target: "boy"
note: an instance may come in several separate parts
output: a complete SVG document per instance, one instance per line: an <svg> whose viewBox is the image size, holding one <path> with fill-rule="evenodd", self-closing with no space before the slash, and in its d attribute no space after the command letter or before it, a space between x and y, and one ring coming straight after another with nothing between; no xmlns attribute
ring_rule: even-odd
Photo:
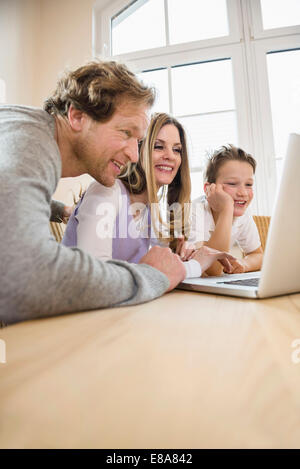
<svg viewBox="0 0 300 469"><path fill-rule="evenodd" d="M199 213L197 204L202 204L204 215L204 244L215 249L228 252L236 241L244 253L243 259L236 259L233 263L233 270L229 273L240 273L260 270L262 262L263 254L258 231L255 223L251 215L247 210L253 198L253 187L256 162L253 157L242 150L232 145L228 145L215 152L210 159L206 171L204 189L206 195L193 201L193 213ZM217 276L222 274L224 268L216 262L205 272L209 275ZM224 272L228 273L225 268Z"/></svg>

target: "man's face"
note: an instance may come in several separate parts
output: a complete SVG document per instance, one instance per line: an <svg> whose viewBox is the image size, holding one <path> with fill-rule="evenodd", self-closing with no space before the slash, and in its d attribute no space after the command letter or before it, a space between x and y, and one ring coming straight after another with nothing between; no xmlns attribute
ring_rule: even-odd
<svg viewBox="0 0 300 469"><path fill-rule="evenodd" d="M99 123L87 116L85 123L81 131L76 134L72 143L72 148L73 152L86 173L90 174L95 180L106 186L112 186L124 166L129 162L137 162L138 158L138 141L144 138L149 122L148 112L149 108L144 105L138 105L130 103L122 103L117 109L110 120L104 123Z"/></svg>

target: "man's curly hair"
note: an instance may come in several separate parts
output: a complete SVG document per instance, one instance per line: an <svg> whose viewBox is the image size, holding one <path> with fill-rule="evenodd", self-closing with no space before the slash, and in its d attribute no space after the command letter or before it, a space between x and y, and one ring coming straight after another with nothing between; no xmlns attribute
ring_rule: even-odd
<svg viewBox="0 0 300 469"><path fill-rule="evenodd" d="M125 98L134 104L140 105L144 104L151 107L155 100L155 90L141 83L137 78L125 65L112 61L93 61L73 71L69 71L59 80L55 92L44 102L44 108L50 115L60 115L66 118L70 105L84 112L94 120L100 122L108 121L114 113L118 104Z"/></svg>

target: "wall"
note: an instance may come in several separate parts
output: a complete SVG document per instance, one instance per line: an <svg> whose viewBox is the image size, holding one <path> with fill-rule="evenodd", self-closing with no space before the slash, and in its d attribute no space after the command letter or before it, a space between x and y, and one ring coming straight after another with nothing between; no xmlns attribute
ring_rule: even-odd
<svg viewBox="0 0 300 469"><path fill-rule="evenodd" d="M44 100L53 89L57 80L58 75L66 68L73 68L79 66L92 58L92 13L95 0L0 0L0 79L4 79L6 84L6 102L11 103L41 106ZM103 8L110 0L98 0L97 3L103 3Z"/></svg>
<svg viewBox="0 0 300 469"><path fill-rule="evenodd" d="M36 89L34 97L34 105L41 106L44 100L53 90L57 80L58 75L67 68L75 68L92 59L92 16L95 0L41 0L41 24L39 58L37 66L40 78L36 81ZM73 205L73 196L78 200L80 189L85 190L88 186L92 179L89 175L83 175L77 178L62 178L59 183L53 198L61 201L68 205ZM104 7L109 0L100 0Z"/></svg>
<svg viewBox="0 0 300 469"><path fill-rule="evenodd" d="M37 81L34 99L36 105L41 105L43 101L53 89L57 80L58 75L66 68L74 68L92 58L92 10L95 0L40 0L41 8L41 24L39 58L36 69L40 70L40 77Z"/></svg>
<svg viewBox="0 0 300 469"><path fill-rule="evenodd" d="M40 0L0 0L0 79L3 79L6 85L6 103L24 104L29 105L34 102L36 60L38 49L38 37L40 21Z"/></svg>
<svg viewBox="0 0 300 469"><path fill-rule="evenodd" d="M66 67L73 68L79 66L92 58L92 14L95 0L0 0L0 78L6 83L6 103L30 105L41 107L45 98L51 93L55 86L58 76ZM53 197L72 206L74 193L77 199L80 188L85 189L92 179L86 174L78 178L66 178L61 180ZM106 6L109 0L97 0L98 5Z"/></svg>

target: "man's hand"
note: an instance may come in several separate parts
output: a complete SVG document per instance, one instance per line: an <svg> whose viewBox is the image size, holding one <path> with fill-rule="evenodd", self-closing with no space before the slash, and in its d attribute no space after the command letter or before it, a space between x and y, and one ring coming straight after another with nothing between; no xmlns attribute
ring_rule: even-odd
<svg viewBox="0 0 300 469"><path fill-rule="evenodd" d="M173 289L184 279L186 275L186 271L183 263L177 254L173 254L170 248L164 248L156 246L150 249L148 253L140 259L139 263L147 264L157 269L161 272L166 275L170 283L169 287L167 291L171 291Z"/></svg>
<svg viewBox="0 0 300 469"><path fill-rule="evenodd" d="M227 208L232 208L233 210L234 205L234 201L232 197L228 193L223 190L222 184L217 184L211 183L213 184L206 185L205 190L207 200L212 210L218 213L222 211Z"/></svg>
<svg viewBox="0 0 300 469"><path fill-rule="evenodd" d="M232 273L233 267L233 263L237 261L237 259L228 253L224 252L218 251L207 246L204 246L194 252L189 258L197 260L200 264L203 272L205 272L215 261L219 261L225 268L227 273Z"/></svg>

